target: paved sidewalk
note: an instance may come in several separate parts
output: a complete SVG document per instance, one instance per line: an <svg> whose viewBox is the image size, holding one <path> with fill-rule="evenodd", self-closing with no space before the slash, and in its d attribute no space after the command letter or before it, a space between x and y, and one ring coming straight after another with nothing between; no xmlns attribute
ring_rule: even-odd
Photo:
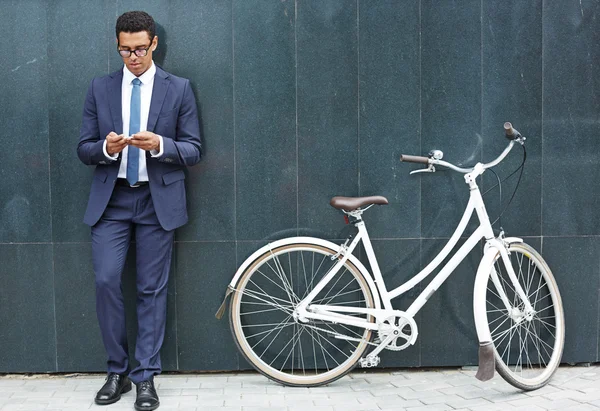
<svg viewBox="0 0 600 411"><path fill-rule="evenodd" d="M185 374L164 374L155 379L161 400L160 411L318 411L425 410L429 411L442 410L600 410L600 364L589 367L561 367L549 385L539 390L527 393L519 391L506 383L498 376L483 384L474 378L475 369L404 370L388 372L357 371L328 386L316 388L291 388L280 386L255 373ZM104 375L90 375L58 376L38 375L30 376L14 375L0 376L0 411L77 410L132 411L135 397L135 389L128 393L116 404L100 407L93 403L93 396L103 383Z"/></svg>

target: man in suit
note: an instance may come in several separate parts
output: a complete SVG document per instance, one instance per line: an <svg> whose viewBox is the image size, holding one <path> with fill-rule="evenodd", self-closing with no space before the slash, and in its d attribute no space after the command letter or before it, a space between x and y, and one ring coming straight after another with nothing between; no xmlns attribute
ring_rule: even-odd
<svg viewBox="0 0 600 411"><path fill-rule="evenodd" d="M85 101L80 137L77 152L83 164L95 166L89 200L83 221L91 227L93 262L96 281L96 309L103 341L107 354L107 380L95 397L95 402L102 405L117 402L122 394L132 389L131 382L136 383L137 391L135 406L136 410L153 410L159 407L159 399L154 386L153 377L161 372L160 349L164 338L166 318L167 286L173 243L174 230L187 222L184 168L198 163L201 153L200 131L196 103L189 81L165 72L154 64L152 56L158 45L153 18L144 12L132 11L119 16L116 25L117 49L124 62L123 68L111 74L92 80ZM126 256L132 237L135 241L138 331L135 352L139 365L131 370L129 361L121 278Z"/></svg>

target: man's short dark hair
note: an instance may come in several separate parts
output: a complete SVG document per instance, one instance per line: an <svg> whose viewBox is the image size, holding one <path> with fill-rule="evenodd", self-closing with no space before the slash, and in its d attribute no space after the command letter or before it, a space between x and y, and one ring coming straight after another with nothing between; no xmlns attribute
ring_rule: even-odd
<svg viewBox="0 0 600 411"><path fill-rule="evenodd" d="M118 17L116 24L116 36L118 40L120 32L135 33L143 31L146 31L149 35L150 40L153 40L155 35L155 23L153 18L147 13L143 11L129 11Z"/></svg>

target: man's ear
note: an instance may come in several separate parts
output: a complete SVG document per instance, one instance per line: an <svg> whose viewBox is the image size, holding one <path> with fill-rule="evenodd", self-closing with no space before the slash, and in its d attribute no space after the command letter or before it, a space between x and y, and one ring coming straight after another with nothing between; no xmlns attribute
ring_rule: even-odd
<svg viewBox="0 0 600 411"><path fill-rule="evenodd" d="M152 41L152 51L155 51L157 47L158 43L158 36L154 36L153 40Z"/></svg>

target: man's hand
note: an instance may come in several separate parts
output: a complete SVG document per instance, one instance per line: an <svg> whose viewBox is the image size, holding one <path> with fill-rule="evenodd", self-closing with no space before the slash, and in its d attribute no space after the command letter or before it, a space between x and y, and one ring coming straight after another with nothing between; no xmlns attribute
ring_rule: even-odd
<svg viewBox="0 0 600 411"><path fill-rule="evenodd" d="M160 151L160 140L157 134L147 131L143 131L137 133L133 135L131 139L128 139L127 144L134 146L147 151L153 150Z"/></svg>
<svg viewBox="0 0 600 411"><path fill-rule="evenodd" d="M110 132L106 137L106 150L109 155L113 156L119 153L124 149L127 144L126 138L122 135L118 135L114 132Z"/></svg>

